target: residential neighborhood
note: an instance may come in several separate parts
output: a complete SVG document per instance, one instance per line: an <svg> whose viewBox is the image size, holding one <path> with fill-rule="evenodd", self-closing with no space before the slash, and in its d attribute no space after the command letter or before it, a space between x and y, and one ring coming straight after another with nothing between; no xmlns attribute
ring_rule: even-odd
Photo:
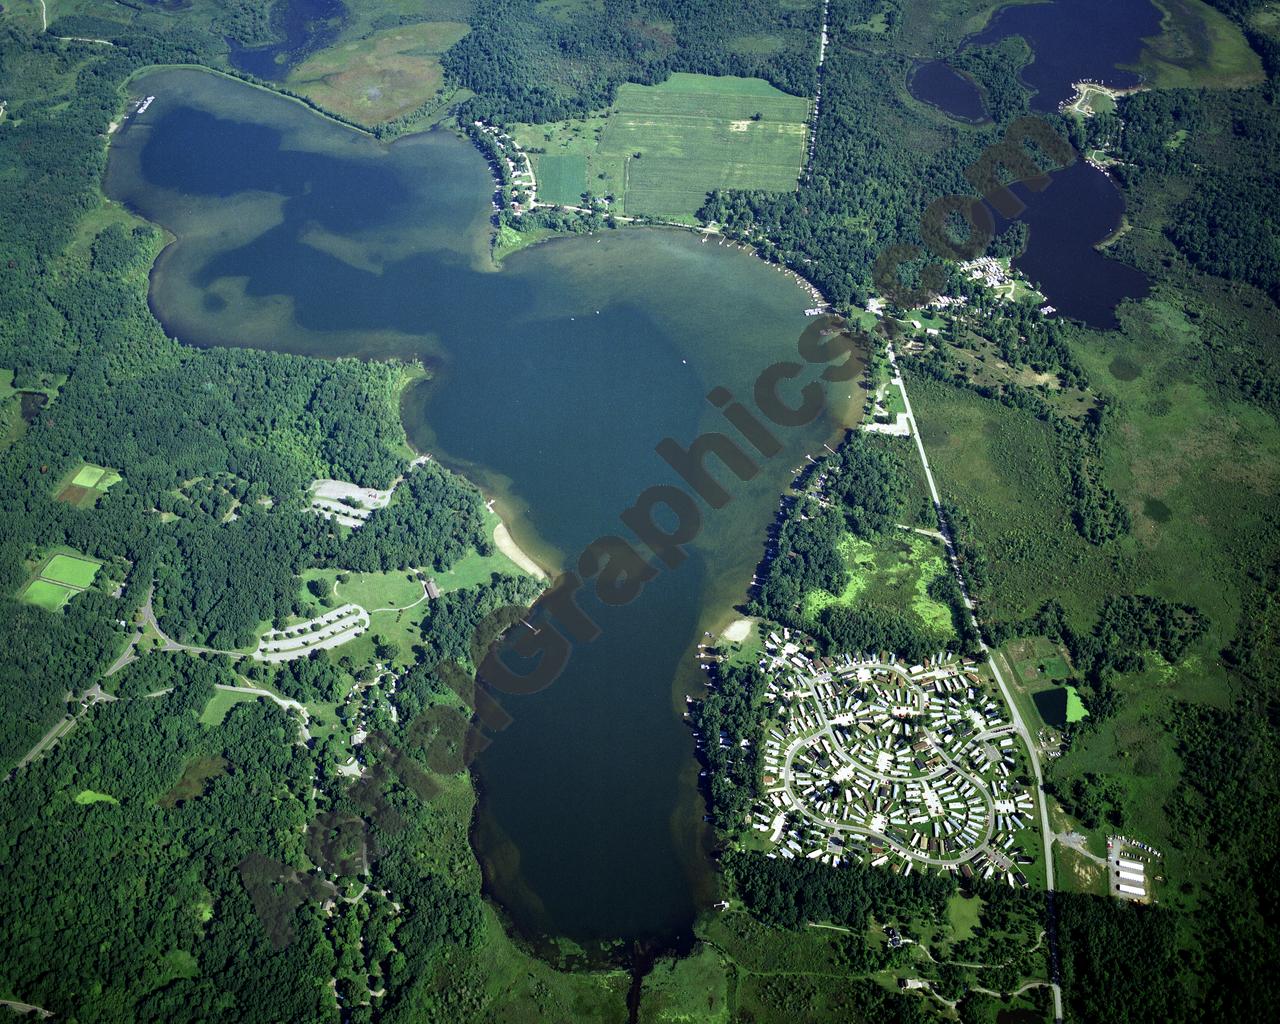
<svg viewBox="0 0 1280 1024"><path fill-rule="evenodd" d="M770 677L766 698L774 710L764 738L764 799L753 811L753 824L784 859L806 857L834 865L853 857L906 872L927 866L969 877L999 878L1018 886L1028 885L1024 867L1034 861L1019 845L1019 833L1031 826L1035 811L1031 785L1019 781L1021 754L1013 724L978 666L941 653L926 664L909 666L873 657L816 658L804 652L800 637L770 633L759 665Z"/></svg>

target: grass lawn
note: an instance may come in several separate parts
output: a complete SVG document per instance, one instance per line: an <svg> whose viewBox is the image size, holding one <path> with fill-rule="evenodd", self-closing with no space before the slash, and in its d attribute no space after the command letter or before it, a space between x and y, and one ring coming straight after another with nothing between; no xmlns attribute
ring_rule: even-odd
<svg viewBox="0 0 1280 1024"><path fill-rule="evenodd" d="M421 642L421 623L430 606L417 574L404 569L385 573L364 573L334 569L309 569L301 575L300 597L303 603L303 618L321 614L328 608L350 603L358 604L370 613L370 629L363 635L328 652L333 661L349 657L357 667L375 661L373 635L382 635L399 647L400 654L395 663L406 666L412 661L412 647ZM447 573L424 572L424 577L434 579L442 594L488 582L493 573L515 576L526 574L505 555L496 549L489 556L470 550ZM328 606L323 606L307 589L308 582L321 578L329 581L335 595ZM485 518L490 537L500 519L490 511ZM349 577L345 583L337 581L340 574Z"/></svg>
<svg viewBox="0 0 1280 1024"><path fill-rule="evenodd" d="M103 803L118 804L119 800L108 794L99 792L89 789L82 790L73 798L75 803L81 805L89 805L97 803Z"/></svg>
<svg viewBox="0 0 1280 1024"><path fill-rule="evenodd" d="M1088 716L1088 712L1083 703L1075 687L1066 687L1067 701L1066 719L1069 724L1081 721Z"/></svg>
<svg viewBox="0 0 1280 1024"><path fill-rule="evenodd" d="M55 554L40 571L40 576L44 579L78 589L84 589L91 585L102 564L94 560L62 554Z"/></svg>
<svg viewBox="0 0 1280 1024"><path fill-rule="evenodd" d="M67 587L41 579L35 579L29 583L25 590L21 592L20 596L23 601L51 611L56 611L66 604L77 591Z"/></svg>
<svg viewBox="0 0 1280 1024"><path fill-rule="evenodd" d="M86 464L72 477L72 484L83 487L92 488L96 486L106 470L101 467Z"/></svg>
<svg viewBox="0 0 1280 1024"><path fill-rule="evenodd" d="M951 940L961 941L970 937L977 928L983 903L979 897L966 897L957 892L950 898L947 908L947 918L952 930Z"/></svg>
<svg viewBox="0 0 1280 1024"><path fill-rule="evenodd" d="M198 719L201 724L212 727L216 727L221 725L227 714L234 705L260 699L258 695L224 690L216 690L202 711Z"/></svg>

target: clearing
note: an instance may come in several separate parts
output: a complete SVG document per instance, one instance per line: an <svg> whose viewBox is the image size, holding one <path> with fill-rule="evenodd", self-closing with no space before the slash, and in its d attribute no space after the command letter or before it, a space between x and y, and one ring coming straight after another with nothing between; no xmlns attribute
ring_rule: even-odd
<svg viewBox="0 0 1280 1024"><path fill-rule="evenodd" d="M940 539L920 534L904 532L877 539L874 543L848 534L836 545L849 571L844 588L838 595L815 589L804 596L804 615L807 622L815 622L820 612L831 604L861 607L880 605L910 613L920 625L936 633L941 644L954 640L951 607L929 595L928 588L936 578L946 575L945 550Z"/></svg>
<svg viewBox="0 0 1280 1024"><path fill-rule="evenodd" d="M31 580L19 595L21 600L52 611L58 610L74 596L90 586L101 567L101 562L76 554L57 553L48 557L35 571Z"/></svg>
<svg viewBox="0 0 1280 1024"><path fill-rule="evenodd" d="M56 499L82 508L93 507L108 490L123 479L118 470L89 463L82 463L73 472L61 480L55 492Z"/></svg>
<svg viewBox="0 0 1280 1024"><path fill-rule="evenodd" d="M804 163L810 100L785 94L763 80L677 73L658 86L622 84L612 107L581 119L542 125L517 125L514 132L517 141L531 154L538 181L538 198L542 203L578 205L584 192L615 196L625 214L692 218L711 190L729 188L794 191Z"/></svg>

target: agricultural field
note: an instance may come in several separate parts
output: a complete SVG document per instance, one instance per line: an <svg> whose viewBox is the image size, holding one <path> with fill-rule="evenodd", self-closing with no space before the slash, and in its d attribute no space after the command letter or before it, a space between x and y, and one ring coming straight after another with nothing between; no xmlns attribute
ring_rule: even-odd
<svg viewBox="0 0 1280 1024"><path fill-rule="evenodd" d="M541 202L568 205L578 205L582 200L582 194L588 190L588 168L586 153L548 153L537 158L538 195Z"/></svg>
<svg viewBox="0 0 1280 1024"><path fill-rule="evenodd" d="M421 23L386 29L357 40L343 42L314 54L291 71L286 83L321 107L351 121L369 126L403 117L442 95L445 79L439 56L470 31L464 22L445 21Z"/></svg>
<svg viewBox="0 0 1280 1024"><path fill-rule="evenodd" d="M56 491L56 499L82 508L94 506L107 491L123 479L117 471L110 468L84 463L63 479Z"/></svg>
<svg viewBox="0 0 1280 1024"><path fill-rule="evenodd" d="M58 610L77 594L90 586L101 567L101 563L77 554L55 553L41 562L30 581L19 594L21 600L52 611Z"/></svg>
<svg viewBox="0 0 1280 1024"><path fill-rule="evenodd" d="M619 198L623 214L689 218L703 205L707 192L719 188L793 191L803 168L810 100L785 94L762 80L677 73L658 86L621 85L612 108L578 120L516 127L515 137L532 156L542 202L576 203L582 191Z"/></svg>

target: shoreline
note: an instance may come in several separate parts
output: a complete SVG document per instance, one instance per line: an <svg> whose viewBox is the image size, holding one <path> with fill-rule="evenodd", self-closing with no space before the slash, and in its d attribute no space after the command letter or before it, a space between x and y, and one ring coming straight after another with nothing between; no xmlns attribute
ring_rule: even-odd
<svg viewBox="0 0 1280 1024"><path fill-rule="evenodd" d="M500 517L493 535L495 547L529 575L542 580L550 580L550 574L533 559L524 549L520 547L511 534L505 522Z"/></svg>

